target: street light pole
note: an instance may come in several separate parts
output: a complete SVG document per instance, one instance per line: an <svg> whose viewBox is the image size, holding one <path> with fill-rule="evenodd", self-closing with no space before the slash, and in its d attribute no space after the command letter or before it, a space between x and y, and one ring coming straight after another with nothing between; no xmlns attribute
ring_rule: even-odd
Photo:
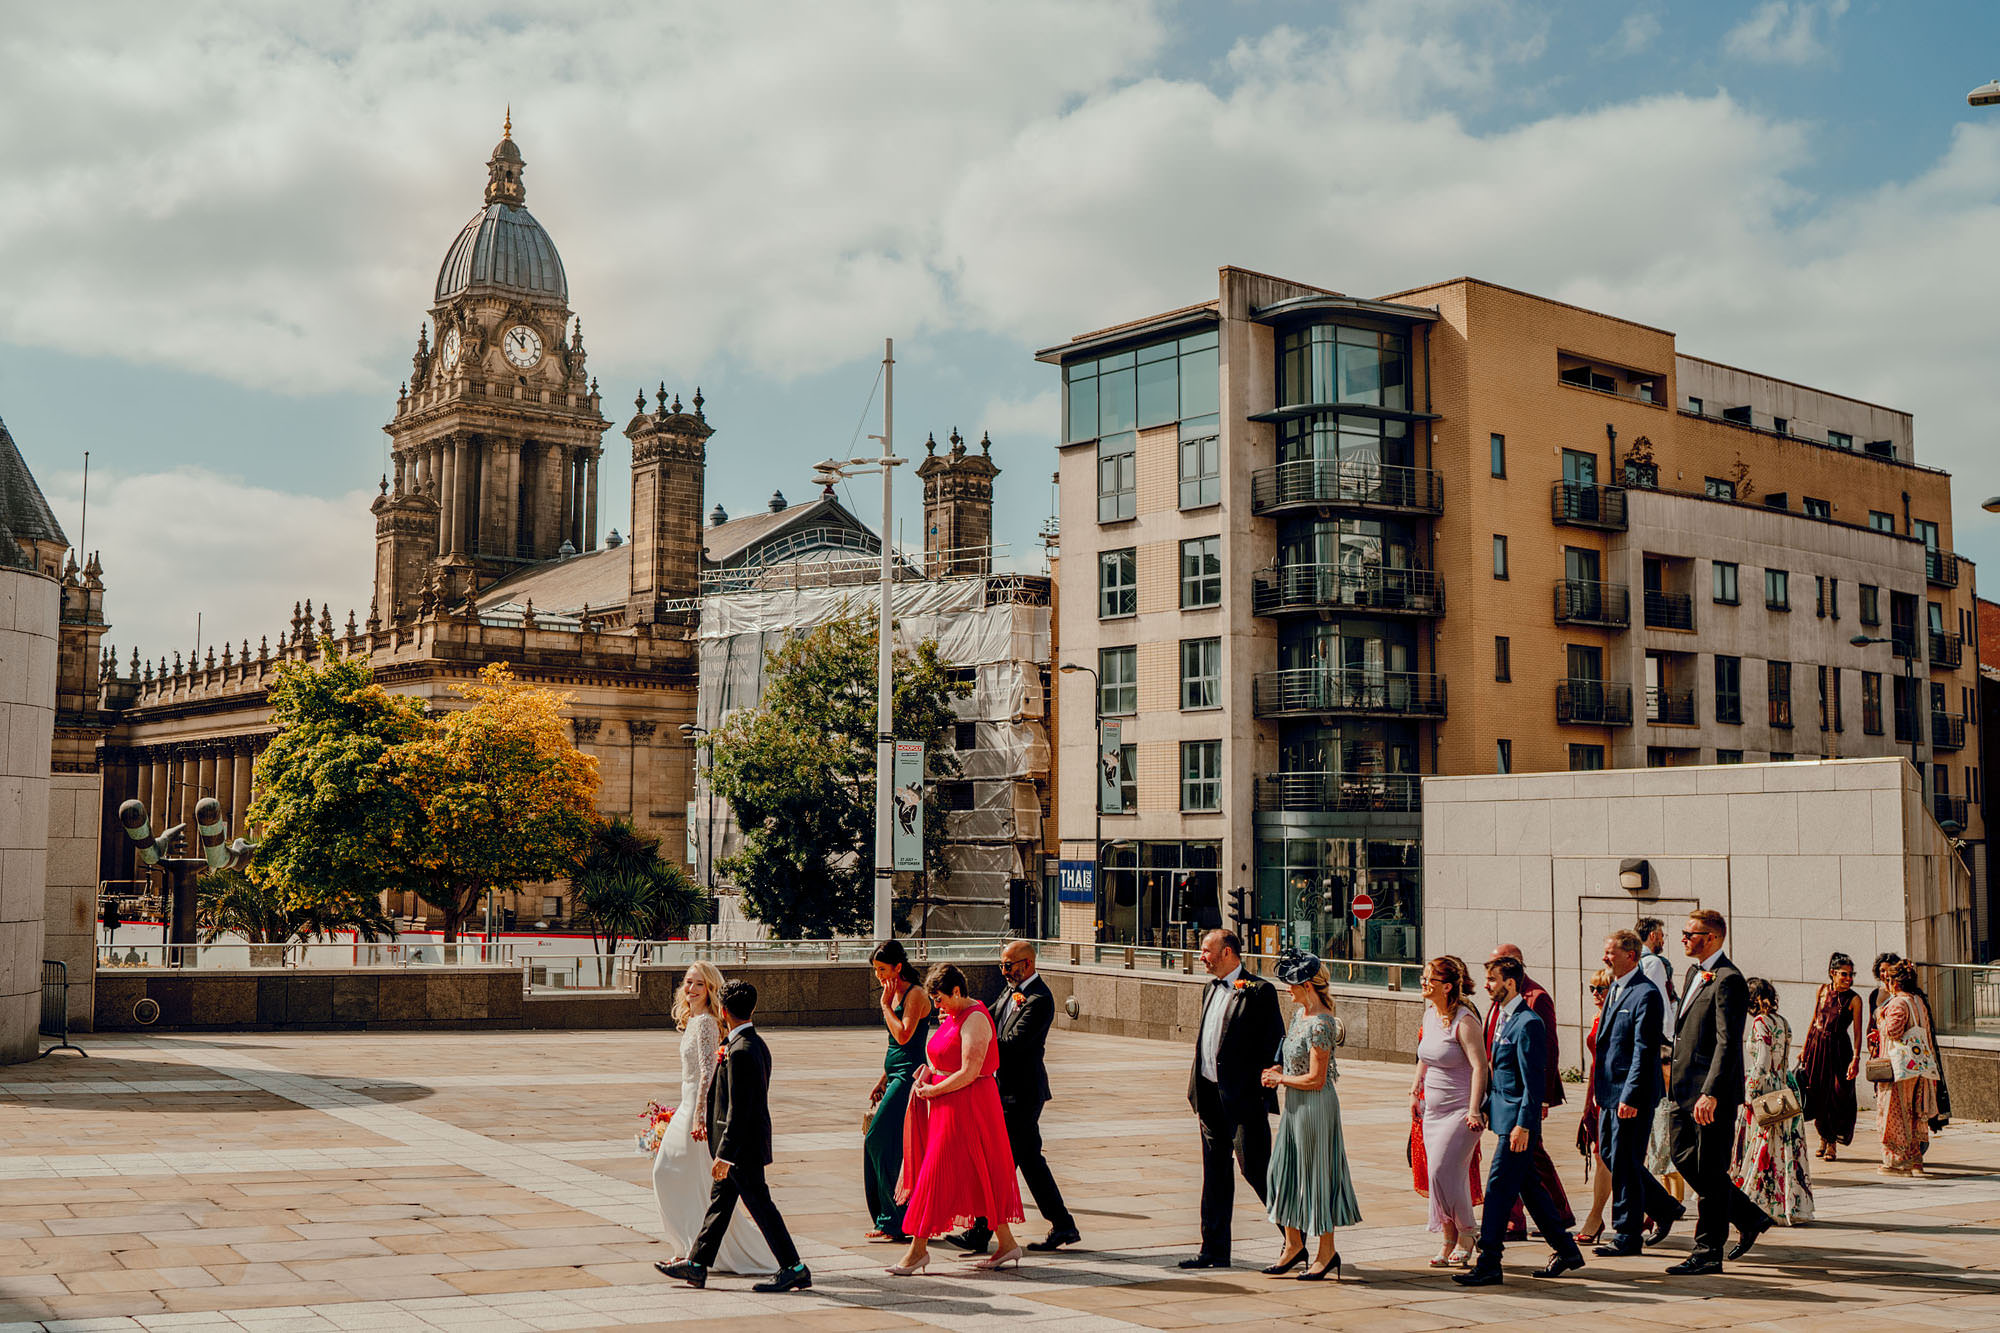
<svg viewBox="0 0 2000 1333"><path fill-rule="evenodd" d="M1062 674L1085 673L1091 677L1093 705L1093 754L1091 768L1094 777L1103 742L1101 687L1097 670L1084 664L1066 663L1058 668ZM1103 799L1094 779L1092 796L1094 815L1093 857L1093 889L1100 903L1105 900L1105 890L1102 878L1104 858L1102 832ZM1093 903L1094 910L1099 903Z"/></svg>

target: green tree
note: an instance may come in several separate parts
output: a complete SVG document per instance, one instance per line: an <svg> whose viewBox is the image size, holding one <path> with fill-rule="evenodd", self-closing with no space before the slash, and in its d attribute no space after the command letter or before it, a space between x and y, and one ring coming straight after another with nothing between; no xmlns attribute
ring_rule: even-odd
<svg viewBox="0 0 2000 1333"><path fill-rule="evenodd" d="M643 833L624 815L598 822L591 830L582 855L571 877L578 919L589 927L600 954L609 958L623 939L661 939L681 932L707 917L705 899L681 867L659 857L659 838Z"/></svg>
<svg viewBox="0 0 2000 1333"><path fill-rule="evenodd" d="M821 938L864 931L872 919L876 758L876 632L872 621L840 620L795 636L767 655L763 707L736 711L709 737L716 793L729 802L744 837L742 851L718 863L740 886L745 911L781 938ZM937 742L954 717L952 700L968 696L971 687L955 681L935 642L926 640L912 652L896 652L893 673L894 735L927 743L927 780L958 775L957 760ZM936 799L925 802L926 872L941 881L950 874L943 855L945 812Z"/></svg>

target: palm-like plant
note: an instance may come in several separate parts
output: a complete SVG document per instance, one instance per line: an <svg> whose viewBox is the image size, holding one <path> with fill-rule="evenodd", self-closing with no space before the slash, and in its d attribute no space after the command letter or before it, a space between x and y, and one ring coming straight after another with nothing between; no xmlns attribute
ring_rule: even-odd
<svg viewBox="0 0 2000 1333"><path fill-rule="evenodd" d="M237 935L254 945L280 945L352 931L368 942L395 937L396 929L376 898L360 894L327 894L301 902L291 900L276 886L237 869L209 870L197 881L197 919L202 943L214 943L226 935Z"/></svg>
<svg viewBox="0 0 2000 1333"><path fill-rule="evenodd" d="M705 900L683 868L659 857L659 839L639 831L628 818L616 816L595 826L571 880L577 917L590 928L601 955L614 955L622 939L657 939L683 930L705 918Z"/></svg>

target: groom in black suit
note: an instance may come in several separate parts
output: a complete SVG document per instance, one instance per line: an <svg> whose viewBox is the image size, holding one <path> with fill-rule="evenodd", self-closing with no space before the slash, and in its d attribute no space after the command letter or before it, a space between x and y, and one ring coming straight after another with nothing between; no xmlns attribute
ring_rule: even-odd
<svg viewBox="0 0 2000 1333"><path fill-rule="evenodd" d="M1669 1093L1671 1105L1671 1151L1676 1170L1700 1196L1693 1250L1688 1259L1665 1270L1674 1275L1720 1273L1731 1224L1741 1236L1726 1257L1741 1258L1773 1222L1731 1181L1736 1114L1746 1095L1742 1035L1748 1008L1747 980L1723 952L1727 931L1723 915L1709 908L1691 912L1681 938L1692 963L1687 971L1676 1016ZM1671 1223L1662 1223L1645 1240L1652 1245L1663 1239Z"/></svg>
<svg viewBox="0 0 2000 1333"><path fill-rule="evenodd" d="M1202 1239L1200 1253L1179 1263L1182 1269L1221 1268L1230 1265L1234 1180L1231 1156L1261 1201L1265 1199L1271 1140L1269 1115L1278 1111L1275 1090L1262 1087L1261 1073L1275 1062L1286 1031L1274 986L1242 967L1240 938L1231 930L1213 930L1203 937L1200 957L1212 980L1205 992L1187 1098L1200 1122L1203 1170L1200 1212Z"/></svg>
<svg viewBox="0 0 2000 1333"><path fill-rule="evenodd" d="M728 1036L723 1057L707 1093L707 1116L714 1182L708 1210L688 1258L680 1262L655 1264L661 1272L698 1288L705 1286L708 1267L715 1261L739 1198L781 1265L772 1279L752 1285L756 1292L780 1292L811 1287L811 1273L801 1260L783 1220L771 1198L763 1169L773 1161L771 1120L767 1101L772 1057L751 1023L757 997L754 985L736 979L726 984L720 994Z"/></svg>
<svg viewBox="0 0 2000 1333"><path fill-rule="evenodd" d="M1036 970L1036 949L1030 940L1011 940L1002 948L999 967L1008 987L992 1009L997 1025L998 1061L996 1077L1006 1131L1015 1162L1039 1210L1052 1229L1046 1239L1027 1244L1029 1250L1049 1252L1082 1240L1044 1156L1039 1124L1043 1107L1051 1098L1046 1069L1046 1045L1055 1010L1053 995ZM974 1253L985 1253L992 1235L983 1217L964 1232L945 1236L946 1242Z"/></svg>

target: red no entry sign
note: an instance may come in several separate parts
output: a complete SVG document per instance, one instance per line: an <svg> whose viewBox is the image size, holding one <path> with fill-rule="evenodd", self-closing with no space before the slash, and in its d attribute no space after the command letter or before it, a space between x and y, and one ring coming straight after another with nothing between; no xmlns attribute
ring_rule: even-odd
<svg viewBox="0 0 2000 1333"><path fill-rule="evenodd" d="M1356 892L1351 902L1351 912L1354 918L1361 921L1366 921L1371 917L1374 909L1374 903L1372 898L1366 891Z"/></svg>

